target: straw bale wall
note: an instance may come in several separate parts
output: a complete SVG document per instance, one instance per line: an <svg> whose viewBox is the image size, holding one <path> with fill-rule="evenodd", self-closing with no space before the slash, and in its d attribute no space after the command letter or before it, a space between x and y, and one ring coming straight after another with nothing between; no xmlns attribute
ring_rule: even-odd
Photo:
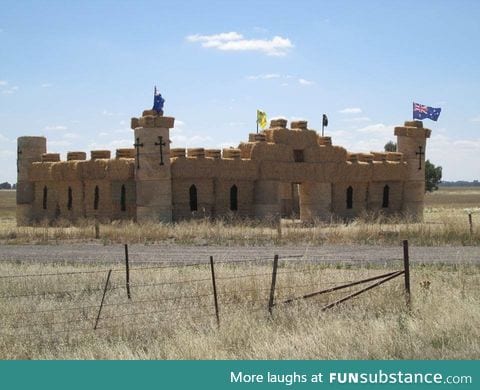
<svg viewBox="0 0 480 390"><path fill-rule="evenodd" d="M367 209L368 187L368 182L339 182L332 185L332 212L337 215L343 218L349 219L359 215ZM353 191L352 208L347 208L347 191L348 187L352 187Z"/></svg>

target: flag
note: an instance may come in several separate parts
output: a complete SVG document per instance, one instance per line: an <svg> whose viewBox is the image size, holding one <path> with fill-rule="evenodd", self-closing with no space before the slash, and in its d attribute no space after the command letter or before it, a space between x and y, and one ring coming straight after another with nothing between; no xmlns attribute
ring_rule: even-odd
<svg viewBox="0 0 480 390"><path fill-rule="evenodd" d="M436 122L441 112L441 108L436 108L430 107L413 102L413 119L417 119L421 120L426 118L430 119Z"/></svg>
<svg viewBox="0 0 480 390"><path fill-rule="evenodd" d="M322 125L325 127L329 126L328 125L328 118L326 114L323 114Z"/></svg>
<svg viewBox="0 0 480 390"><path fill-rule="evenodd" d="M165 100L162 98L161 94L157 92L157 89L155 85L154 92L154 104L152 109L157 111L158 113L163 114L163 108Z"/></svg>
<svg viewBox="0 0 480 390"><path fill-rule="evenodd" d="M265 112L257 109L257 123L263 130L267 125L267 117Z"/></svg>

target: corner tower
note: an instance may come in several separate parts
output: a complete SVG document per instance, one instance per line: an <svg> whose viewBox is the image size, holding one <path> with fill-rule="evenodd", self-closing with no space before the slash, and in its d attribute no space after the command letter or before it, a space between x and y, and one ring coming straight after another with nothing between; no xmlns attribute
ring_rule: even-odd
<svg viewBox="0 0 480 390"><path fill-rule="evenodd" d="M395 134L397 137L397 151L403 153L404 160L407 164L407 171L403 193L403 212L408 216L412 217L416 220L423 220L423 215L425 191L425 159L426 139L430 137L431 133L430 129L423 128L423 123L420 121L406 121L403 127L395 127Z"/></svg>
<svg viewBox="0 0 480 390"><path fill-rule="evenodd" d="M16 213L17 226L27 225L31 222L33 210L34 192L34 183L30 180L29 173L32 163L42 161L42 155L46 153L46 137L25 136L17 138L17 166Z"/></svg>
<svg viewBox="0 0 480 390"><path fill-rule="evenodd" d="M169 129L174 127L174 118L163 116L163 112L153 109L144 111L141 118L132 118L131 127L134 131L135 163L136 198L136 218L138 222L152 221L157 222L172 222L172 196Z"/></svg>

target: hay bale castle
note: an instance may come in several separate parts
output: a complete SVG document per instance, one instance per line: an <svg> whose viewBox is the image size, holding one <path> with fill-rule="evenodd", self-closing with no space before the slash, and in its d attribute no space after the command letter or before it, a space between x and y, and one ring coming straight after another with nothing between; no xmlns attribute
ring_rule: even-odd
<svg viewBox="0 0 480 390"><path fill-rule="evenodd" d="M248 142L243 142L236 148L223 149L183 148L171 149L169 134L175 119L155 110L146 110L140 118L132 118L131 125L134 132L132 149L118 149L113 159L109 150L92 150L88 160L85 151L68 152L66 161L60 161L60 154L47 152L47 140L43 137L18 137L17 225L29 225L45 220L52 221L61 218L74 222L84 218L93 218L104 221L125 220L169 222L193 218L215 218L231 215L247 218L276 218L296 216L303 221L328 220L332 217L351 219L367 211L406 215L418 219L423 217L425 185L425 146L431 132L419 121L408 121L402 126L394 128L399 152L350 153L342 147L332 145L331 137L321 137L316 131L309 129L306 121L293 121L287 129L287 121L283 119L272 120L269 128L258 134L250 134Z"/></svg>

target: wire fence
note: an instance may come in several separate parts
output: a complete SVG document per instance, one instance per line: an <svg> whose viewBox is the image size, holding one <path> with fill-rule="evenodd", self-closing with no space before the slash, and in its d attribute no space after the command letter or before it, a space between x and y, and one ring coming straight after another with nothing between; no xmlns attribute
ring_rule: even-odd
<svg viewBox="0 0 480 390"><path fill-rule="evenodd" d="M174 262L143 266L130 267L127 244L125 247L125 260L122 267L68 271L0 275L0 311L3 321L3 329L0 333L0 337L36 336L47 337L52 335L104 331L119 331L124 328L134 329L151 325L166 326L182 321L212 320L220 327L222 319L239 310L273 315L273 307L276 311L292 302L314 298L322 310L327 310L399 276L405 275L405 295L408 306L410 297L408 243L404 244L403 258L396 261L392 259L382 267L372 267L367 261L357 260L354 267L345 267L341 260L327 259L333 252L323 252L320 261L305 258L305 253L282 256L260 256L249 259L215 260L211 255L208 260L183 263ZM362 289L354 291L359 285Z"/></svg>

